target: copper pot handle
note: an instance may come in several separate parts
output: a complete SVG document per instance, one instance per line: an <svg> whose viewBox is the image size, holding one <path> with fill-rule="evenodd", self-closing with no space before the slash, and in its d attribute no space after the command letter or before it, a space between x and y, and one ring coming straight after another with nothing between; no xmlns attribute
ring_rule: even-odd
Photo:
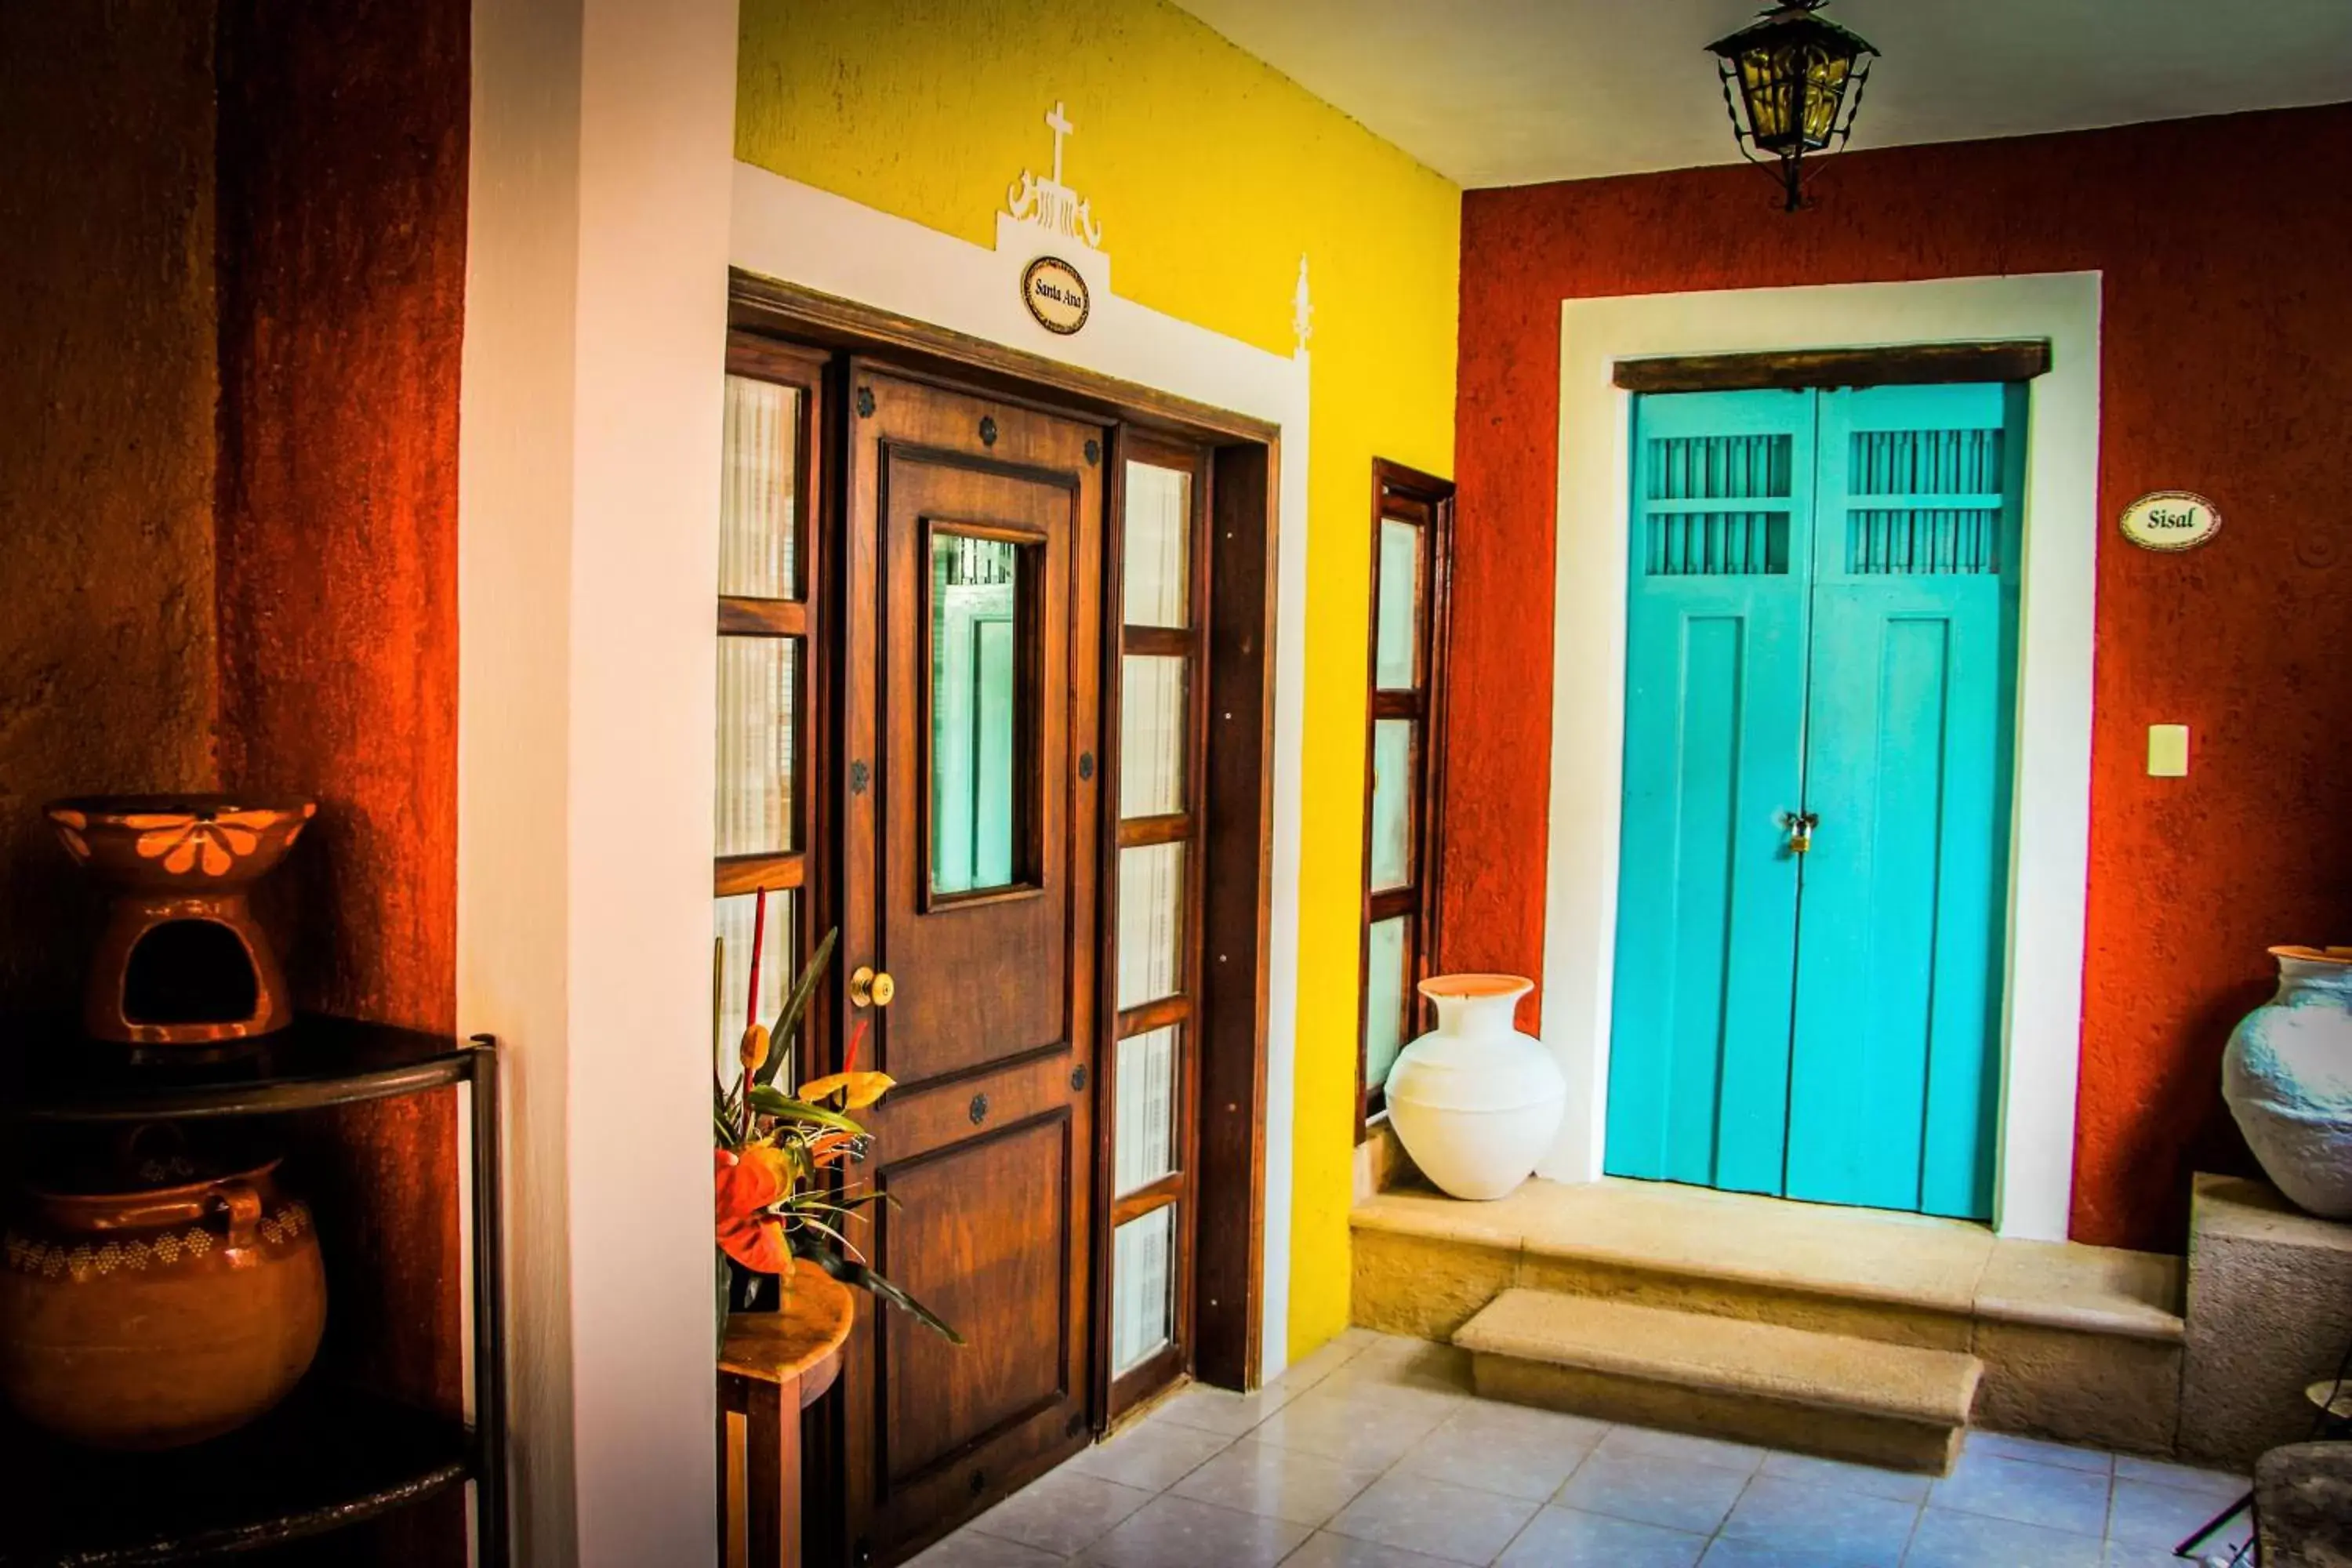
<svg viewBox="0 0 2352 1568"><path fill-rule="evenodd" d="M251 1183L239 1179L226 1179L215 1184L210 1196L221 1204L228 1218L227 1244L234 1250L249 1250L258 1244L257 1227L261 1217L262 1205L258 1192Z"/></svg>

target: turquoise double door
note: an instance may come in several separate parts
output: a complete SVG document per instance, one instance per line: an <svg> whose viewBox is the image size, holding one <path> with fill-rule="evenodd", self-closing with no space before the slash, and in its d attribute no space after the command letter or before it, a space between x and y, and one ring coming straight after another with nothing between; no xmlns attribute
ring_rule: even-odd
<svg viewBox="0 0 2352 1568"><path fill-rule="evenodd" d="M1820 392L1765 391L1643 396L1635 404L1622 828L1605 1168L1612 1173L1842 1204L1982 1219L1991 1217L2006 923L2025 390L1989 384Z"/></svg>

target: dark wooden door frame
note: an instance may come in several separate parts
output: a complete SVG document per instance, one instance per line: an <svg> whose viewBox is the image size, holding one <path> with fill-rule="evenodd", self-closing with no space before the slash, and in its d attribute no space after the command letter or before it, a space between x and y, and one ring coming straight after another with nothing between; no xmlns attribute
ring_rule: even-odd
<svg viewBox="0 0 2352 1568"><path fill-rule="evenodd" d="M1207 609L1209 716L1202 761L1202 960L1191 1372L1199 1381L1239 1390L1256 1386L1263 1357L1263 1254L1266 1226L1265 1105L1269 1038L1279 429L1278 426L738 269L730 271L730 326L733 332L883 360L898 375L1117 427L1104 462L1115 462L1124 432L1160 432L1208 450L1214 581ZM857 413L848 384L835 376L827 450L836 456ZM837 756L813 802L837 828L843 781ZM838 551L846 545L839 498L828 491L819 526ZM820 1405L810 1435L821 1466L828 1441L838 1454L838 1417L827 1423ZM843 1545L818 1528L811 1538L814 1562L837 1561ZM1108 1355L1108 1295L1097 1291L1098 1343ZM1097 1114L1106 1124L1115 1110L1103 1098L1110 1074L1097 1075ZM1108 1254L1111 1209L1099 1208L1095 1243ZM837 911L812 910L810 923L821 929ZM1107 1389L1094 1410L1097 1426L1108 1418ZM1118 658L1117 639L1104 638L1107 659Z"/></svg>
<svg viewBox="0 0 2352 1568"><path fill-rule="evenodd" d="M1362 795L1362 841L1355 1144L1364 1142L1377 1089L1366 1079L1368 1027L1370 1009L1370 937L1374 921L1409 912L1414 916L1407 983L1412 985L1440 971L1447 708L1452 615L1452 572L1455 487L1454 482L1387 459L1375 458L1370 541L1376 591L1383 521L1397 501L1420 511L1424 599L1414 608L1422 679L1410 699L1379 690L1379 603L1374 593L1367 631L1367 706ZM1421 728L1414 760L1416 789L1410 808L1416 821L1412 847L1412 881L1409 888L1376 893L1371 885L1374 736L1381 718L1412 717ZM1401 1043L1418 1037L1428 1005L1415 1004Z"/></svg>

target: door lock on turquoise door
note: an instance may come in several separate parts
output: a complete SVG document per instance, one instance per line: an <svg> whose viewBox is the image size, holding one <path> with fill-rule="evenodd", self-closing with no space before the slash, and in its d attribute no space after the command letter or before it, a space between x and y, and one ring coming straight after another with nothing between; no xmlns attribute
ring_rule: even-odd
<svg viewBox="0 0 2352 1568"><path fill-rule="evenodd" d="M1808 812L1784 812L1781 816L1788 834L1788 847L1793 855L1803 855L1811 852L1814 834L1820 820L1818 814Z"/></svg>

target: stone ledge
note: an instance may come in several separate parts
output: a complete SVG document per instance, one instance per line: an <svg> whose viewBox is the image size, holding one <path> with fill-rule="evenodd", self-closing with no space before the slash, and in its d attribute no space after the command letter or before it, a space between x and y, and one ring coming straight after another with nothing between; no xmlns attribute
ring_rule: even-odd
<svg viewBox="0 0 2352 1568"><path fill-rule="evenodd" d="M1920 1313L2180 1344L2182 1265L2179 1258L2065 1244L2000 1240L1968 1223L1607 1178L1583 1185L1532 1181L1507 1198L1489 1203L1463 1203L1424 1188L1391 1188L1355 1209L1354 1229L1517 1252L1536 1277L1546 1263L1566 1261L1685 1279L1727 1282L1766 1292L1900 1308Z"/></svg>

